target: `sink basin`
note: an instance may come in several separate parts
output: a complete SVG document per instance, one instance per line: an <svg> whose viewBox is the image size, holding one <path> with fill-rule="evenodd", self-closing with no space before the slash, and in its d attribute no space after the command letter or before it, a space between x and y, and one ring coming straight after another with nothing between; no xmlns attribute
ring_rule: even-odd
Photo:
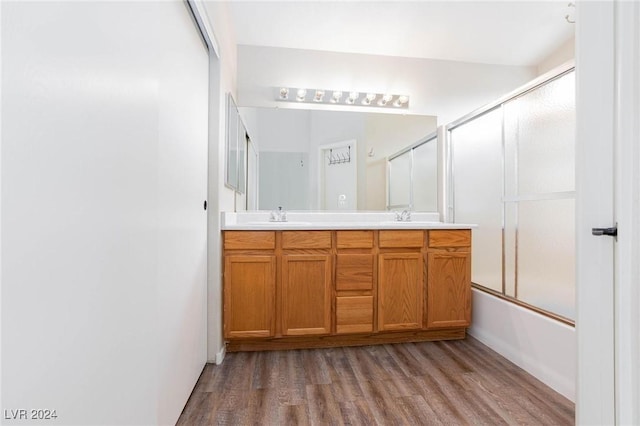
<svg viewBox="0 0 640 426"><path fill-rule="evenodd" d="M256 221L254 222L247 222L247 225L256 226L269 226L269 227L273 226L282 227L307 226L312 224L311 222L297 221L288 221L284 222L270 221Z"/></svg>
<svg viewBox="0 0 640 426"><path fill-rule="evenodd" d="M394 220L390 221L383 221L379 223L383 225L405 226L409 227L414 226L434 226L442 224L440 222L426 221L397 221Z"/></svg>

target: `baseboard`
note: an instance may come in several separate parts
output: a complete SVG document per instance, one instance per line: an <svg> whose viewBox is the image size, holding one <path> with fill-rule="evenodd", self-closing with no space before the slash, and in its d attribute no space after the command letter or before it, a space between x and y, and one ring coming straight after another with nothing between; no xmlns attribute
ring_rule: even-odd
<svg viewBox="0 0 640 426"><path fill-rule="evenodd" d="M217 365L221 365L223 362L224 358L226 354L226 346L223 345L223 346L217 354L216 352L215 360L215 364Z"/></svg>
<svg viewBox="0 0 640 426"><path fill-rule="evenodd" d="M355 346L412 342L464 339L466 334L464 326L459 328L432 330L392 331L358 334L350 334L315 336L286 336L267 338L256 338L234 339L227 341L228 352L249 351L282 350Z"/></svg>

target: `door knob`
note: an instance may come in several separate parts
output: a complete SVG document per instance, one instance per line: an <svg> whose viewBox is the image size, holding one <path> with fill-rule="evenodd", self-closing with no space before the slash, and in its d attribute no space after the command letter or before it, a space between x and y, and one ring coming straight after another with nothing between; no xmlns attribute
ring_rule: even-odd
<svg viewBox="0 0 640 426"><path fill-rule="evenodd" d="M592 228L592 235L597 236L604 236L602 235L608 236L617 237L617 226L609 228Z"/></svg>

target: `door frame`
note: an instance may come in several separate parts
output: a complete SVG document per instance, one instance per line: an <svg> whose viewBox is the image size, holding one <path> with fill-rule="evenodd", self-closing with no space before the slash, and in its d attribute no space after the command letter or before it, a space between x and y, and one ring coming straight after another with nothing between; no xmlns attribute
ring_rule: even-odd
<svg viewBox="0 0 640 426"><path fill-rule="evenodd" d="M615 213L620 235L616 245L615 284L615 380L616 422L620 424L640 424L640 367L638 363L640 356L640 268L638 261L640 257L640 184L640 8L640 2L616 1L614 6L615 68L615 109L616 113L615 132Z"/></svg>
<svg viewBox="0 0 640 426"><path fill-rule="evenodd" d="M640 5L636 2L615 0L603 2L577 2L576 18L577 118L576 184L578 195L576 204L577 248L577 316L576 329L578 342L576 424L640 424L640 368L636 362L640 357L640 267L637 263L640 252L640 125ZM589 228L616 225L620 231L617 239L591 236Z"/></svg>

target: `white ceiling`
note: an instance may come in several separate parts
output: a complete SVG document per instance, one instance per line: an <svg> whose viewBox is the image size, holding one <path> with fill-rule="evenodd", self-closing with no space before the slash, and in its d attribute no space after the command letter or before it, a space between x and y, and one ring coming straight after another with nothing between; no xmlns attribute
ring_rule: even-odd
<svg viewBox="0 0 640 426"><path fill-rule="evenodd" d="M575 8L568 6L568 0L540 1L386 1L235 1L229 3L237 44L408 57L437 59L519 66L535 66L563 43L573 36L574 25L566 22L565 15L575 16Z"/></svg>

